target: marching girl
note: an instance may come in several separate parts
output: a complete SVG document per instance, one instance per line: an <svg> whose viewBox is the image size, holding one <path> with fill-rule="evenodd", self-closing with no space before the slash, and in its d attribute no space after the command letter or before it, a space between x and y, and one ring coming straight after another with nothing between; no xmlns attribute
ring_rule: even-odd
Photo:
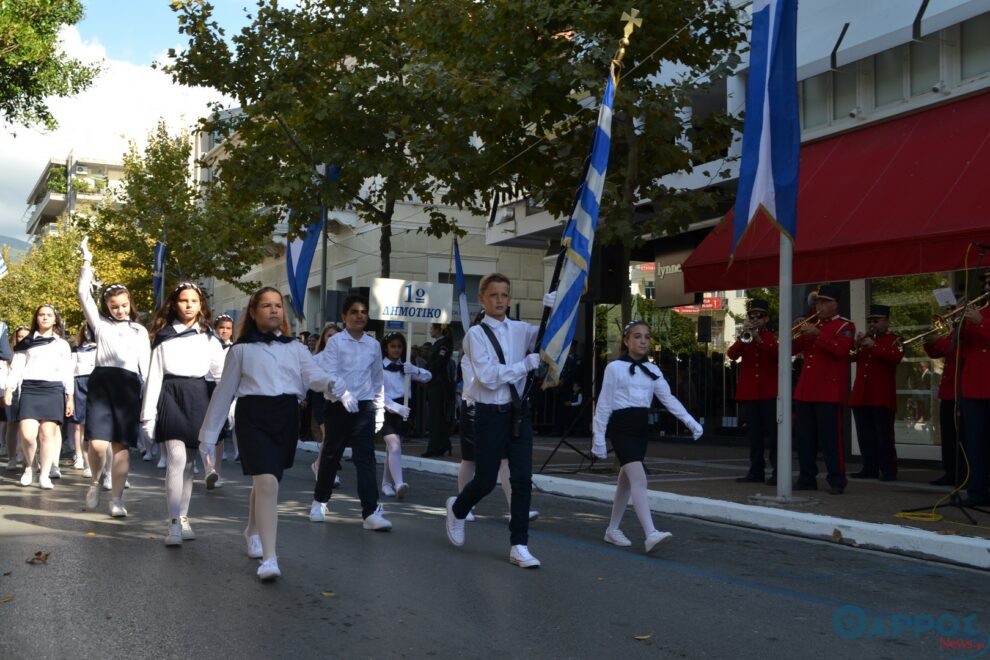
<svg viewBox="0 0 990 660"><path fill-rule="evenodd" d="M74 470L85 470L88 466L84 445L84 433L87 405L88 381L91 374L95 367L96 350L97 346L88 322L84 322L80 327L77 336L76 344L72 349L72 353L74 380L74 409L72 417L73 426L72 430L74 451Z"/></svg>
<svg viewBox="0 0 990 660"><path fill-rule="evenodd" d="M18 458L24 459L19 445L17 415L19 399L19 391L15 389L11 404L2 406L7 421L3 437L8 455L7 471L16 471L18 464ZM17 326L9 338L10 349L28 336L30 329L26 326ZM5 363L7 376L4 381L4 392L6 389L6 383L10 381L9 363Z"/></svg>
<svg viewBox="0 0 990 660"><path fill-rule="evenodd" d="M690 429L695 441L704 433L702 427L673 395L659 368L648 361L647 357L650 347L650 328L644 321L633 320L624 327L622 338L622 355L606 367L601 392L596 405L592 454L599 458L606 458L606 438L610 439L621 466L618 478L610 523L605 533L604 541L619 546L630 546L631 542L622 532L619 525L631 496L637 517L646 535L645 550L650 553L662 542L672 537L671 533L658 531L654 526L648 499L646 474L643 462L649 437L648 415L652 400L655 395L662 405Z"/></svg>
<svg viewBox="0 0 990 660"><path fill-rule="evenodd" d="M198 436L203 446L214 445L227 418L231 402L236 398L234 430L239 442L243 474L253 477L247 526L244 532L248 557L263 559L256 574L263 582L281 576L276 554L277 504L279 485L284 470L292 466L298 439L298 407L309 388L327 392L330 386L326 372L320 368L306 346L291 337L283 307L283 297L277 289L266 287L254 293L249 302L237 341L228 351L221 379L215 390Z"/></svg>
<svg viewBox="0 0 990 660"><path fill-rule="evenodd" d="M159 443L166 456L166 500L169 520L165 542L165 546L180 546L184 540L192 540L196 537L187 518L192 491L195 456L199 446L199 435L209 400L206 376L210 373L217 381L221 376L225 354L222 346L210 324L210 312L201 289L193 282L182 282L174 289L156 313L151 327L152 351L148 377L141 409L141 421L146 437Z"/></svg>
<svg viewBox="0 0 990 660"><path fill-rule="evenodd" d="M310 390L307 394L307 403L314 421L318 424L321 432L321 438L325 438L325 418L327 401L323 394ZM315 350L314 355L318 355L324 351L331 337L341 330L334 324L327 324L322 331ZM318 478L318 471L320 460L325 443L321 441L317 457L311 465L314 479ZM335 477L334 488L339 487L340 482L339 474ZM340 464L336 468L340 471Z"/></svg>
<svg viewBox="0 0 990 660"><path fill-rule="evenodd" d="M200 447L201 456L206 472L205 482L207 490L212 490L222 487L223 483L219 473L223 461L225 440L232 438L231 424L229 422L223 425L214 448L207 451ZM233 345L232 337L234 323L232 317L226 314L221 314L214 320L213 328L222 345L225 352ZM216 386L216 381L211 373L206 375L209 394L211 398Z"/></svg>
<svg viewBox="0 0 990 660"><path fill-rule="evenodd" d="M346 446L351 446L353 463L357 474L357 490L361 504L364 530L387 531L393 526L384 516L383 507L378 501L374 447L374 433L384 420L383 359L379 342L363 332L368 320L368 301L357 295L350 295L345 299L342 309L346 330L334 335L318 358L318 364L326 370L334 384L331 398L326 410L324 449L321 455L310 518L314 522L324 522L338 464Z"/></svg>
<svg viewBox="0 0 990 660"><path fill-rule="evenodd" d="M36 454L40 445L40 466L38 482L41 489L53 489L50 474L52 465L57 461L61 445L60 426L65 417L72 415L74 386L71 365L71 348L62 336L62 319L55 307L49 304L43 304L35 310L29 335L15 345L13 357L4 395L4 404L8 407L13 404L14 391L19 388L18 426L26 467L20 481L21 486L31 485L34 476L33 469Z"/></svg>
<svg viewBox="0 0 990 660"><path fill-rule="evenodd" d="M123 501L123 493L129 471L129 449L137 446L139 435L138 412L141 400L142 380L147 374L150 349L146 328L137 323L138 313L127 287L121 284L112 284L102 290L98 308L90 293L93 279L92 254L88 248L88 239L84 239L80 246L83 259L77 290L83 313L96 341L95 366L86 383L84 439L88 441L88 468L91 481L86 493L86 507L92 510L99 506L101 475L110 462L112 496L109 515L124 518L127 514Z"/></svg>
<svg viewBox="0 0 990 660"><path fill-rule="evenodd" d="M406 351L406 338L400 333L390 333L384 337L384 343L386 356L383 360L384 404L385 411L382 432L386 448L386 458L383 471L382 492L386 497L396 497L400 500L404 499L409 488L402 478L401 453L401 432L404 422L408 419L410 412L405 400L404 375L408 373L415 382L428 383L432 376L430 371L402 361Z"/></svg>

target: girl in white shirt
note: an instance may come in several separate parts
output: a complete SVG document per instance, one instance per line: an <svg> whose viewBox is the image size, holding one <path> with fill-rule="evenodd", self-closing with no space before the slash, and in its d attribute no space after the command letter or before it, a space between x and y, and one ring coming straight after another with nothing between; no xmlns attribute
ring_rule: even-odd
<svg viewBox="0 0 990 660"><path fill-rule="evenodd" d="M32 484L34 462L40 439L40 467L38 482L41 489L53 489L50 475L51 467L58 458L61 444L60 426L64 418L73 412L73 383L70 346L62 337L62 321L59 312L51 304L42 304L36 311L33 317L30 334L14 346L14 353L4 395L5 406L12 406L14 390L19 389L18 427L26 464L20 483L24 487Z"/></svg>
<svg viewBox="0 0 990 660"><path fill-rule="evenodd" d="M409 489L408 484L403 480L401 462L401 436L404 423L408 418L410 410L405 399L405 374L410 375L412 380L422 383L430 382L432 375L430 371L402 361L406 351L406 339L400 332L387 334L383 340L386 356L383 360L384 402L385 411L382 432L386 448L386 458L383 472L382 493L388 497L396 497L400 500L404 499Z"/></svg>
<svg viewBox="0 0 990 660"><path fill-rule="evenodd" d="M19 443L17 412L19 400L19 392L15 390L12 397L12 403L3 407L5 417L7 421L2 438L8 453L7 471L13 471L17 470L18 458L23 458ZM12 330L9 340L11 349L30 334L30 329L26 326L21 325ZM9 380L9 370L10 364L6 362L7 376L4 383L4 393Z"/></svg>
<svg viewBox="0 0 990 660"><path fill-rule="evenodd" d="M74 409L72 417L73 426L72 431L74 450L74 469L83 470L87 468L87 463L83 440L86 417L87 405L88 383L90 375L94 371L97 345L87 321L79 327L76 344L72 349L72 353L74 380Z"/></svg>
<svg viewBox="0 0 990 660"><path fill-rule="evenodd" d="M165 542L165 546L181 546L184 540L192 540L196 537L187 518L192 491L194 461L199 445L199 434L209 402L206 374L212 373L213 379L220 380L225 356L222 344L210 326L210 311L200 287L191 282L182 282L173 290L155 316L150 331L152 339L152 356L141 411L141 418L146 436L164 447L166 458L166 498L169 520Z"/></svg>
<svg viewBox="0 0 990 660"><path fill-rule="evenodd" d="M228 350L221 380L215 390L199 435L200 444L207 448L215 444L226 419L232 401L236 398L234 431L238 438L243 472L253 478L247 526L244 533L249 557L263 559L257 573L260 580L271 580L281 576L276 553L277 503L279 484L284 470L292 466L298 439L298 407L309 389L326 392L332 384L306 347L291 336L284 312L283 297L277 289L265 287L253 294L246 310L237 342Z"/></svg>
<svg viewBox="0 0 990 660"><path fill-rule="evenodd" d="M224 457L224 442L232 437L231 424L227 423L222 428L214 448L210 451L204 451L201 446L201 455L206 472L205 481L207 490L222 488L223 482L220 477L220 471ZM223 347L225 352L233 345L232 337L234 323L232 317L226 314L221 314L213 321L213 328ZM207 374L207 380L208 390L211 397L215 389L216 383L211 374Z"/></svg>
<svg viewBox="0 0 990 660"><path fill-rule="evenodd" d="M601 391L596 405L592 453L599 458L607 457L606 438L610 439L621 466L618 478L610 523L603 538L607 543L629 547L631 543L618 526L631 497L634 509L646 535L645 550L651 553L660 543L672 537L671 533L655 530L649 505L644 461L649 435L648 416L654 395L674 415L690 429L695 440L701 437L703 430L701 426L672 394L659 368L648 361L647 357L650 347L650 328L644 321L633 320L625 326L622 339L622 355L606 367Z"/></svg>

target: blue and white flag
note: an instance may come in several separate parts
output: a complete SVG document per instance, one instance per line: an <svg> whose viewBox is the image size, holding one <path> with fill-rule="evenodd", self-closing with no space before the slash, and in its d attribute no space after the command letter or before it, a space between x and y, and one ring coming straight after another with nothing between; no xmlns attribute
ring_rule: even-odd
<svg viewBox="0 0 990 660"><path fill-rule="evenodd" d="M798 110L796 62L797 0L754 0L752 12L752 34L740 173L733 222L733 254L746 230L760 211L792 240L797 236L796 215L800 144L800 128Z"/></svg>
<svg viewBox="0 0 990 660"><path fill-rule="evenodd" d="M462 265L457 239L455 238L453 242L453 246L455 265L455 285L457 293L462 326L466 335L470 327L471 321L466 292L465 278Z"/></svg>
<svg viewBox="0 0 990 660"><path fill-rule="evenodd" d="M304 238L295 240L287 244L286 264L292 305L297 315L301 318L305 318L303 308L311 266L316 250L323 224L322 220L309 225Z"/></svg>
<svg viewBox="0 0 990 660"><path fill-rule="evenodd" d="M576 204L562 237L562 243L566 251L566 257L556 291L557 295L540 346L542 359L549 369L543 385L544 389L557 385L574 336L580 301L585 289L595 232L597 227L601 197L609 158L613 102L616 83L614 68L610 70L600 109L586 176L578 192Z"/></svg>
<svg viewBox="0 0 990 660"><path fill-rule="evenodd" d="M153 289L154 305L156 309L160 307L164 301L165 273L166 244L161 241L157 241L154 249L153 258Z"/></svg>
<svg viewBox="0 0 990 660"><path fill-rule="evenodd" d="M8 274L8 268L2 254L0 254L0 280Z"/></svg>

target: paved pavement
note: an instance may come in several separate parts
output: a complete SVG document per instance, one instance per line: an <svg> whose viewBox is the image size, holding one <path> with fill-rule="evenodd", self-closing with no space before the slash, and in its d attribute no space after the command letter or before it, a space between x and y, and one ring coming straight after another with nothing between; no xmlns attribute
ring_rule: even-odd
<svg viewBox="0 0 990 660"><path fill-rule="evenodd" d="M453 549L444 536L442 502L455 489L453 478L410 471L411 494L405 502L385 502L395 530L385 534L361 529L351 466L344 463L344 487L334 495L329 522L314 525L306 518L313 478L306 465L312 456L303 454L282 483L279 552L284 578L267 586L254 579L256 562L245 557L240 532L246 512L247 480L228 462L225 488L208 494L197 481L191 515L198 538L176 550L163 547L164 504L162 472L137 460L127 496L131 516L123 521L83 510L84 483L69 470L54 491L18 487L11 472L0 478L0 658L182 658L217 655L242 658L321 657L531 657L727 658L862 657L895 658L970 657L952 648L987 643L986 573L682 517L655 516L659 527L675 533L653 556L642 553L642 534L630 510L622 526L637 546L624 550L601 542L609 507L597 502L538 494L533 505L542 513L532 529L530 548L545 564L536 572L509 565L504 497L497 491L479 506L479 521L468 525L466 547ZM45 564L25 563L37 551L50 553Z"/></svg>

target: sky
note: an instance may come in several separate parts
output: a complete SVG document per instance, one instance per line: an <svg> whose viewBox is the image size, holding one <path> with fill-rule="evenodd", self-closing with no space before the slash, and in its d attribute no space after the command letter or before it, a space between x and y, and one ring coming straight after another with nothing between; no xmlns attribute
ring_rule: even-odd
<svg viewBox="0 0 990 660"><path fill-rule="evenodd" d="M51 99L50 104L60 127L51 133L41 128L0 126L0 235L24 240L28 213L27 198L49 160L55 158L64 159L71 149L77 156L121 160L130 140L134 140L140 147L159 119L164 119L171 130L190 127L207 111L207 103L222 99L215 90L183 87L173 84L168 76L151 68L152 62L164 59L169 48L181 49L186 43L178 32L176 16L169 8L170 0L83 0L86 16L76 25L65 29L62 34L63 48L68 54L88 62L101 62L103 71L90 89L70 99ZM243 7L254 8L254 0L212 0L215 10L214 17L228 32L235 32L248 23Z"/></svg>

